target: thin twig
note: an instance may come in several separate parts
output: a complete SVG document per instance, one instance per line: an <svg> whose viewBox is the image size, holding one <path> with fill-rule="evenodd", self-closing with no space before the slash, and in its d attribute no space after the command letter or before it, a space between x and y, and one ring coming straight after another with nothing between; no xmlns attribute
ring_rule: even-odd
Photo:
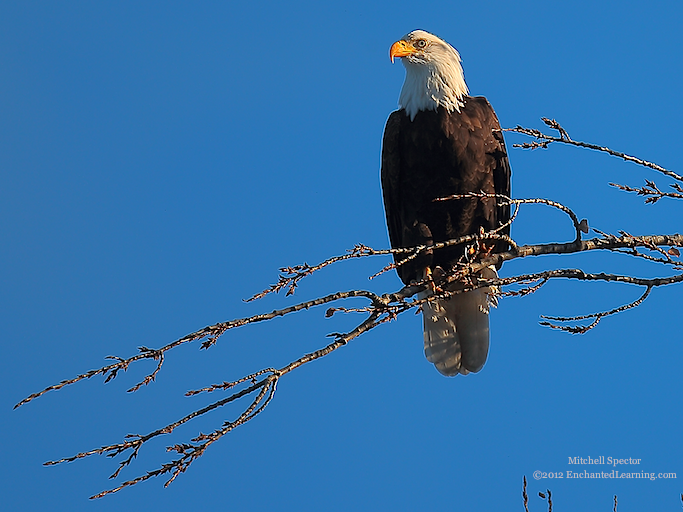
<svg viewBox="0 0 683 512"><path fill-rule="evenodd" d="M630 303L617 308L602 312L585 315L570 317L557 317L541 315L542 318L556 322L571 322L594 318L594 321L587 325L583 325L571 326L555 324L548 321L540 322L541 325L575 334L583 334L597 325L601 319L607 316L619 313L638 306L648 297L653 287L648 285L641 297Z"/></svg>
<svg viewBox="0 0 683 512"><path fill-rule="evenodd" d="M435 199L435 201L443 201L455 199L460 199L477 197L482 198L497 198L502 200L501 204L515 205L528 204L543 204L561 210L569 216L573 223L576 233L576 241L578 242L581 238L581 233L588 233L587 222L585 220L580 221L574 212L569 208L557 202L541 198L517 199L512 199L502 194L489 194L483 193L473 193L452 195L441 198ZM497 231L507 226L507 223L493 231ZM516 218L517 210L514 215Z"/></svg>
<svg viewBox="0 0 683 512"><path fill-rule="evenodd" d="M627 192L633 192L646 197L645 202L647 204L654 204L660 199L664 197L679 199L683 199L683 187L676 183L669 185L680 192L664 192L659 189L655 183L649 180L646 180L646 185L640 188L636 188L624 185L613 183L609 183L609 185Z"/></svg>
<svg viewBox="0 0 683 512"><path fill-rule="evenodd" d="M97 375L106 375L105 383L117 377L119 370L126 370L131 363L146 359L159 359L160 361L155 370L143 383L151 382L158 372L163 361L162 354L182 344L204 339L201 348L207 348L215 344L219 337L228 330L253 323L269 320L316 306L343 299L354 297L364 297L379 303L385 300L372 292L363 290L355 290L346 292L339 292L271 312L214 324L189 334L156 350L140 347L140 353L126 359L115 356L107 357L117 361L116 363L83 373L72 379L64 380L56 385L49 386L39 392L30 395L16 404L14 409L37 398L50 391L61 389L66 386ZM129 390L134 391L140 388L140 383Z"/></svg>
<svg viewBox="0 0 683 512"><path fill-rule="evenodd" d="M560 130L560 137L551 136L534 129L525 128L519 125L513 128L507 128L502 130L505 131L519 133L536 138L539 142L535 146L528 143L520 144L513 144L513 147L517 147L533 149L537 147L547 148L550 143L555 142L562 143L607 153L613 156L653 169L679 181L683 181L683 176L662 167L657 164L627 154L622 152L613 150L607 147L579 141L572 140L564 129L554 120L546 118L541 119L551 128Z"/></svg>

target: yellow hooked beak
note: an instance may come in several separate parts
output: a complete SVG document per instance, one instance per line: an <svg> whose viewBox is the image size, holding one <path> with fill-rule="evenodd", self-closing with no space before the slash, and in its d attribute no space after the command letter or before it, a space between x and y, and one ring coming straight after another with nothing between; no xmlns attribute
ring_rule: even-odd
<svg viewBox="0 0 683 512"><path fill-rule="evenodd" d="M392 45L389 53L392 64L395 57L405 57L416 53L416 49L410 44L403 40L399 40Z"/></svg>

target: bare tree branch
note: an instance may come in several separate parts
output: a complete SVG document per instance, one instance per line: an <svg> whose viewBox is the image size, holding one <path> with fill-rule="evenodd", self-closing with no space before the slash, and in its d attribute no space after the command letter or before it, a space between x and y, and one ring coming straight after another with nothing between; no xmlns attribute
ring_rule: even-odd
<svg viewBox="0 0 683 512"><path fill-rule="evenodd" d="M608 311L572 317L555 317L542 315L540 317L557 322L573 322L586 319L594 318L594 321L587 325L570 326L555 324L551 322L540 322L540 324L546 326L575 334L582 334L595 327L603 317L622 312L640 305L648 296L652 290L652 286L647 286L646 290L637 300L625 305Z"/></svg>
<svg viewBox="0 0 683 512"><path fill-rule="evenodd" d="M557 202L542 198L522 199L513 199L501 194L487 194L483 193L474 193L454 195L436 199L435 201L442 201L472 198L495 198L500 199L500 205L543 204L561 210L569 216L573 224L576 231L576 237L575 242L578 243L581 238L581 233L589 233L587 220L583 219L580 221L574 212L569 208ZM518 211L518 207L514 212L509 223L507 223L496 229L493 233L499 231L511 223L516 218ZM514 243L513 247L517 246Z"/></svg>
<svg viewBox="0 0 683 512"><path fill-rule="evenodd" d="M670 184L671 187L679 192L664 192L659 189L655 183L649 180L646 180L646 185L640 188L636 188L624 185L614 183L610 183L610 185L626 192L633 192L646 197L645 202L647 204L654 204L660 199L664 197L679 199L683 199L683 187L676 183Z"/></svg>
<svg viewBox="0 0 683 512"><path fill-rule="evenodd" d="M200 389L188 391L187 396L228 390L231 394L151 432L126 436L123 441L45 463L51 465L72 461L92 455L125 456L111 476L115 478L134 460L145 443L159 436L170 434L181 425L242 398L249 397L241 411L234 420L226 422L208 434L199 433L188 442L169 446L166 450L179 456L153 470L92 496L98 498L157 476L167 476L166 486L182 473L216 441L261 413L271 401L281 378L301 366L326 356L363 334L409 310L416 310L427 302L445 298L480 287L493 287L499 296L524 296L535 292L552 280L562 279L624 283L645 288L640 297L630 303L595 313L564 317L543 316L542 325L572 333L583 333L595 327L602 318L624 312L642 304L656 287L672 285L683 281L683 265L678 248L683 247L683 236L679 234L652 234L635 236L624 231L612 235L593 228L598 237L582 239L590 231L587 219L580 219L573 210L557 202L545 198L515 199L500 195L473 193L437 199L441 201L478 198L482 200L495 198L502 204L515 205L510 224L516 219L520 208L528 204L539 204L560 210L568 216L576 235L572 241L522 245L501 232L508 224L489 232L482 232L439 243L410 248L377 250L359 243L345 254L329 258L316 265L304 264L281 268L277 282L247 300L252 301L286 289L286 296L292 295L301 281L323 268L352 259L402 254L403 260L383 267L370 278L397 267L427 251L437 251L449 246L465 244L468 257L442 276L411 284L393 292L381 294L366 289L337 292L269 312L207 326L156 349L140 346L137 354L127 358L109 356L114 362L48 387L21 400L14 408L23 405L48 392L99 375L108 383L135 362L151 359L157 361L155 369L127 391L134 392L154 381L171 349L196 341L201 349L209 349L226 332L234 328L268 320L324 305L328 306L324 316L330 317L337 313L361 313L365 318L348 332L329 334L334 340L322 348L304 355L281 368L267 367L233 381L208 385ZM648 278L605 272L592 273L576 268L551 268L530 273L485 280L480 275L483 268L533 256L573 254L592 251L603 251L635 257L667 269L667 276ZM529 148L546 147L554 141L605 152L656 170L680 181L681 176L650 162L602 147L573 140L555 120L543 119L546 124L560 133L558 137L546 135L537 130L518 127L508 130L535 137L536 141L516 146ZM676 183L672 186L678 193L664 193L648 180L643 190L617 185L620 189L645 195L647 203L656 203L661 197L682 198L683 187ZM485 250L486 242L501 240L508 244L509 251L492 255ZM338 304L349 299L365 299L363 307L348 307ZM435 292L425 297L414 295L430 287ZM443 284L461 282L457 292ZM528 497L524 478L524 506L528 511ZM548 509L552 510L552 495L547 491ZM583 320L593 320L586 325L573 325Z"/></svg>
<svg viewBox="0 0 683 512"><path fill-rule="evenodd" d="M673 178L678 181L683 181L683 176L662 167L657 164L599 145L578 141L572 140L566 131L562 128L558 122L553 119L545 118L541 118L546 125L553 129L558 130L560 136L558 137L545 134L538 130L534 129L525 128L519 125L514 128L503 129L503 131L514 132L519 133L533 137L538 140L530 143L514 144L512 146L526 149L547 148L551 143L555 142L562 143L607 153L611 155L655 170Z"/></svg>

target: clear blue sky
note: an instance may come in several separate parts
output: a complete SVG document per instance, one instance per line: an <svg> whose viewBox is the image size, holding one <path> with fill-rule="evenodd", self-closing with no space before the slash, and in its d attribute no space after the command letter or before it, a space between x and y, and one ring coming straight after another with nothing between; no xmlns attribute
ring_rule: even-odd
<svg viewBox="0 0 683 512"><path fill-rule="evenodd" d="M348 329L358 317L324 318L324 308L226 334L208 353L190 345L171 352L156 382L132 395L124 392L153 367L133 367L106 386L99 377L46 396L13 412L12 406L28 394L102 364L106 355L131 356L139 345L157 347L205 325L265 311L341 289L368 288L383 293L400 288L392 273L369 283L366 278L389 260L346 263L305 281L294 298L274 297L248 305L241 301L276 280L278 266L317 262L362 242L378 249L388 245L379 180L379 151L384 122L396 105L405 70L387 59L389 45L411 29L422 28L442 36L460 50L471 93L488 96L504 126L541 126L540 116L556 117L573 137L625 150L681 172L683 8L680 2L342 2L5 2L0 9L0 327L0 421L4 442L0 493L3 510L274 510L521 510L521 476L529 477L532 510L546 509L535 493L550 487L557 510L611 510L613 494L619 494L620 510L679 510L683 486L681 288L656 289L642 307L607 319L583 337L540 328L539 314L570 315L609 309L634 300L642 291L628 286L552 282L532 297L507 299L492 314L492 348L482 373L453 379L442 378L422 355L421 318L410 314L285 377L264 414L216 444L167 490L159 478L93 503L86 497L116 484L106 479L117 463L101 456L47 469L42 462L121 440L125 434L151 431L207 403L216 396L185 398L185 391L285 363L326 343L326 333ZM508 137L515 197L548 197L564 203L601 230L639 234L681 232L682 202L663 201L653 207L606 185L613 181L639 186L646 177L665 187L670 181L646 169L578 149L559 147L533 152L513 150ZM637 471L678 473L676 480L532 480L533 471L567 472L569 456L641 458ZM622 256L592 255L508 263L502 275L558 266L655 276L667 271ZM150 444L122 477L135 477L169 459L163 448L210 430L238 412L227 407ZM524 209L512 231L518 242L567 241L573 234L564 217L537 205Z"/></svg>

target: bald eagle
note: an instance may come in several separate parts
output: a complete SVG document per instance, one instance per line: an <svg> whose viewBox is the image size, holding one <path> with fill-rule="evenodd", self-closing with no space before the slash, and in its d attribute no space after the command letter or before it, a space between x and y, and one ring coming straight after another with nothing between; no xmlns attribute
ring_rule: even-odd
<svg viewBox="0 0 683 512"><path fill-rule="evenodd" d="M456 194L479 193L510 195L510 167L499 122L486 97L469 97L458 52L445 41L425 31L415 29L390 47L390 59L400 57L406 69L405 81L399 97L399 109L390 115L385 128L382 147L381 178L389 237L393 248L406 248L432 244L499 228L510 220L510 208L493 198L472 198L437 202L433 200ZM489 305L494 298L486 287L423 304L425 356L441 373L448 376L480 371L486 361L489 347ZM466 252L465 243L432 251L397 266L399 276L405 285L422 281L428 276L442 276L473 255ZM509 246L498 240L488 251L504 252ZM482 277L489 278L496 276L494 268L483 270ZM448 284L448 292L462 289L464 284ZM498 232L509 235L509 224ZM398 264L406 255L396 254L395 260ZM435 286L422 294L434 293Z"/></svg>

